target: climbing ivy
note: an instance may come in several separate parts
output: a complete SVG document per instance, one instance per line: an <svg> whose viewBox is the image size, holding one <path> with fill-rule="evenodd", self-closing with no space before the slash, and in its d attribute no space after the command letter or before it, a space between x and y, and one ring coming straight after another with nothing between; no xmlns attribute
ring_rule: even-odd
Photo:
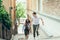
<svg viewBox="0 0 60 40"><path fill-rule="evenodd" d="M10 29L11 25L11 20L10 16L6 10L5 9L3 5L2 4L2 0L0 0L0 24L1 22L3 26L4 25L7 29Z"/></svg>

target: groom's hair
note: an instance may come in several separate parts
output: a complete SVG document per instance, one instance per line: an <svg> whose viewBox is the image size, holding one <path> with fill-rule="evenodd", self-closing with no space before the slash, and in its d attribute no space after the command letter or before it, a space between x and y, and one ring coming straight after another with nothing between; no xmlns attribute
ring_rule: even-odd
<svg viewBox="0 0 60 40"><path fill-rule="evenodd" d="M36 12L34 12L32 13L36 15Z"/></svg>

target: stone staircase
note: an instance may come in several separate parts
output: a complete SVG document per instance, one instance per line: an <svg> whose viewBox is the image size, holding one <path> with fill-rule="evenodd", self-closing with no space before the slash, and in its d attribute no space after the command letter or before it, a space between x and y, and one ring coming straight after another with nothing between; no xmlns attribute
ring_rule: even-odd
<svg viewBox="0 0 60 40"><path fill-rule="evenodd" d="M6 39L1 39L0 37L0 40L4 40Z"/></svg>

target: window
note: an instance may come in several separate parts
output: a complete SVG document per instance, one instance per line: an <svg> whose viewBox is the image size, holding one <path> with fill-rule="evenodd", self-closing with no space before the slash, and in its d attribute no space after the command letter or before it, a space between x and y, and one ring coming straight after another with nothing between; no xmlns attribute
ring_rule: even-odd
<svg viewBox="0 0 60 40"><path fill-rule="evenodd" d="M17 10L19 9L20 10L20 11L17 12L21 14L20 15L22 14L20 13L25 13L23 14L22 15L24 15L19 18L27 18L26 17L26 13L27 15L26 9L27 7L26 0L17 0L16 2ZM24 11L25 12L20 12L22 11L20 9L23 9ZM17 6L18 3L20 5ZM23 16L24 16L25 17L23 17Z"/></svg>

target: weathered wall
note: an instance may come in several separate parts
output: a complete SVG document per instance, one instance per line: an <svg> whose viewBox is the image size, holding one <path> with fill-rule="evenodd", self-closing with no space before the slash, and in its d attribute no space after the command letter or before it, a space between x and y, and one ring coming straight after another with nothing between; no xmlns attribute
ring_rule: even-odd
<svg viewBox="0 0 60 40"><path fill-rule="evenodd" d="M7 12L9 13L10 1L11 0L3 0L3 4Z"/></svg>
<svg viewBox="0 0 60 40"><path fill-rule="evenodd" d="M46 13L58 16L60 16L60 0L44 0L43 3L43 12Z"/></svg>

